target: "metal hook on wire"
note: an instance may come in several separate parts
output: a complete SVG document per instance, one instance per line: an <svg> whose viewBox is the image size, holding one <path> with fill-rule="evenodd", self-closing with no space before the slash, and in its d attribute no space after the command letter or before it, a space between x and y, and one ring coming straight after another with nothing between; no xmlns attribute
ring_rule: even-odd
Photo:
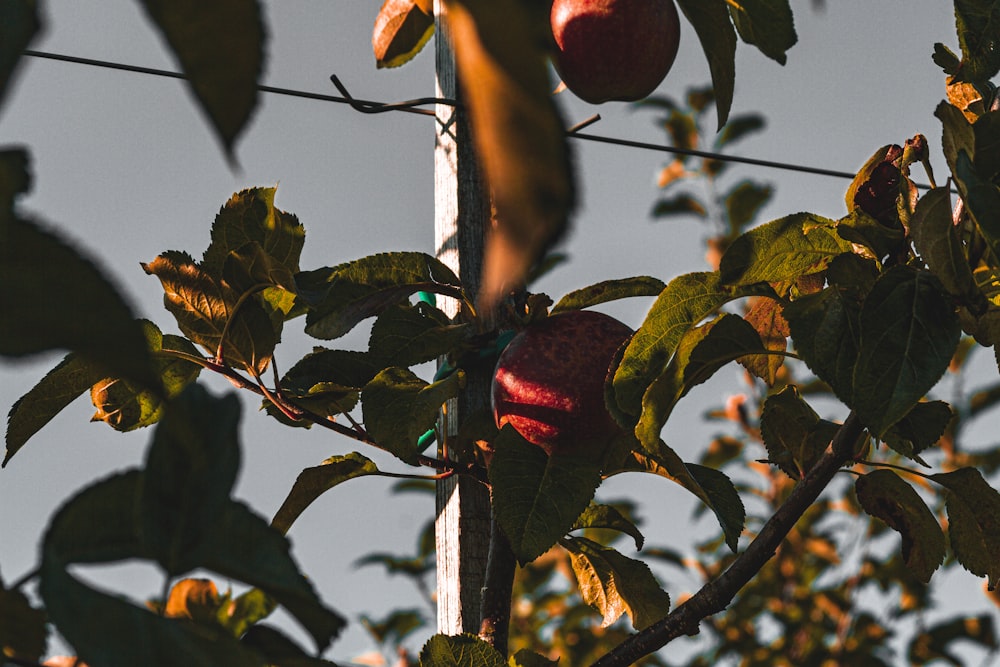
<svg viewBox="0 0 1000 667"><path fill-rule="evenodd" d="M435 115L434 111L422 109L416 107L440 104L455 107L461 106L456 100L447 98L427 97L391 103L384 103L357 99L352 96L337 76L333 74L330 79L347 103L355 110L362 113L373 114L394 111L407 111L429 115Z"/></svg>

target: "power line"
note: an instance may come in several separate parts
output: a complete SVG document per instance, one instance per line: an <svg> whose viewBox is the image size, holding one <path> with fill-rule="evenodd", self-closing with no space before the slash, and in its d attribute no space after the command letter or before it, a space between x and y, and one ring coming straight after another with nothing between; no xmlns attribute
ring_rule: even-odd
<svg viewBox="0 0 1000 667"><path fill-rule="evenodd" d="M783 162L668 146L664 145L580 132L584 128L600 118L594 117L567 130L567 136L577 139L626 147L756 166L837 178L854 179L855 173ZM457 105L454 100L438 98L421 98L404 102L390 103L358 99L351 96L336 76L330 78L342 94L338 96L258 84L257 89L262 92L293 97L346 104L358 111L366 113L376 113L394 111L430 116L435 116L434 111L417 107L433 104L444 104ZM32 50L24 50L23 55L75 64L183 80L188 79L183 73L128 64ZM919 185L923 190L929 186Z"/></svg>

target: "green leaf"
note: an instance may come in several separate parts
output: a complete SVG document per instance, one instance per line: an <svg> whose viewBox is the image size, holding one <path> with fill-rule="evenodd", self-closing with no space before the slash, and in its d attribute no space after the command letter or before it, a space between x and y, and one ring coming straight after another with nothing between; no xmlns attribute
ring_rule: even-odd
<svg viewBox="0 0 1000 667"><path fill-rule="evenodd" d="M57 349L69 349L110 373L133 380L152 389L158 389L142 330L124 299L103 272L69 243L33 222L14 218L4 228L4 239L0 247L0 285L17 285L19 289L3 289L0 296L0 355L17 357Z"/></svg>
<svg viewBox="0 0 1000 667"><path fill-rule="evenodd" d="M950 189L942 187L934 189L922 196L918 202L910 223L911 232L914 245L931 272L939 279L948 293L960 298L974 299L976 295L982 296L977 287L960 239L952 221L952 213Z"/></svg>
<svg viewBox="0 0 1000 667"><path fill-rule="evenodd" d="M961 66L957 74L961 80L971 82L985 82L993 78L1000 69L1000 5L992 0L955 0L956 27L962 54Z"/></svg>
<svg viewBox="0 0 1000 667"><path fill-rule="evenodd" d="M520 565L530 562L545 552L570 530L589 504L601 479L601 464L588 458L577 457L569 454L555 454L550 457L540 448L524 440L509 424L500 431L494 443L494 453L489 469L489 478L492 489L492 501L496 519L510 542L513 551Z"/></svg>
<svg viewBox="0 0 1000 667"><path fill-rule="evenodd" d="M969 213L989 246L995 261L1000 260L1000 190L996 185L981 178L974 168L970 156L964 151L960 151L957 158L955 174L957 186Z"/></svg>
<svg viewBox="0 0 1000 667"><path fill-rule="evenodd" d="M383 311L373 324L369 341L369 354L383 366L411 366L433 360L454 350L470 335L470 324L452 324L443 312L425 303L421 302L413 306L401 304L391 306Z"/></svg>
<svg viewBox="0 0 1000 667"><path fill-rule="evenodd" d="M161 418L165 404L164 397L126 380L115 378L103 378L91 387L91 400L97 411L91 421L103 421L116 430L124 432L151 425ZM172 351L195 357L199 356L198 351L187 339L169 334L163 335L154 323L143 320L142 322L150 351L153 355L153 367L159 376L167 398L175 396L197 379L203 366L165 352Z"/></svg>
<svg viewBox="0 0 1000 667"><path fill-rule="evenodd" d="M935 115L942 123L942 143L943 151L952 174L957 173L957 162L959 153L964 151L969 155L975 155L975 134L971 124L962 111L948 102L942 101L935 110Z"/></svg>
<svg viewBox="0 0 1000 667"><path fill-rule="evenodd" d="M644 537L635 525L613 506L598 504L592 501L587 509L578 517L571 530L579 530L591 528L608 529L618 531L633 537L637 551L641 550L644 542Z"/></svg>
<svg viewBox="0 0 1000 667"><path fill-rule="evenodd" d="M271 320L261 304L253 298L243 298L225 283L213 276L184 252L168 251L142 266L146 273L158 277L164 289L164 305L175 318L180 329L189 338L215 356L221 352L222 360L257 375L261 374L269 365L277 339Z"/></svg>
<svg viewBox="0 0 1000 667"><path fill-rule="evenodd" d="M854 374L852 405L865 425L878 437L900 419L931 389L948 367L962 334L953 306L932 274L897 265L881 275L864 301L860 315L860 347Z"/></svg>
<svg viewBox="0 0 1000 667"><path fill-rule="evenodd" d="M678 0L679 7L696 31L709 65L716 100L718 123L720 129L726 124L732 104L735 81L735 58L737 39L726 4L722 2L699 0Z"/></svg>
<svg viewBox="0 0 1000 667"><path fill-rule="evenodd" d="M844 217L838 220L837 233L842 239L869 248L874 256L881 259L898 249L905 236L905 230L897 218L892 226L884 224L867 213L860 207L855 207Z"/></svg>
<svg viewBox="0 0 1000 667"><path fill-rule="evenodd" d="M888 430L884 436L884 440L889 447L903 455L920 462L919 453L936 444L943 435L954 415L949 405L942 401L919 402L901 419Z"/></svg>
<svg viewBox="0 0 1000 667"><path fill-rule="evenodd" d="M356 452L346 455L329 457L321 465L304 469L298 476L291 490L272 520L271 525L283 534L287 533L292 524L297 518L311 503L328 490L344 482L357 477L379 473L378 469L372 461Z"/></svg>
<svg viewBox="0 0 1000 667"><path fill-rule="evenodd" d="M670 596L662 589L646 564L626 557L614 550L583 538L570 537L560 542L569 551L571 562L584 602L598 610L602 615L602 627L607 627L617 621L624 612L629 615L636 630L641 631L667 615L670 609Z"/></svg>
<svg viewBox="0 0 1000 667"><path fill-rule="evenodd" d="M448 23L459 81L477 82L463 88L475 150L489 194L494 229L486 241L480 300L488 309L512 289L522 286L531 268L564 233L575 202L574 176L561 115L552 95L546 50L551 35L544 8L537 3L526 3L521 0L446 0Z"/></svg>
<svg viewBox="0 0 1000 667"><path fill-rule="evenodd" d="M908 570L920 581L927 583L933 573L941 564L945 555L945 538L940 526L933 514L911 485L890 470L880 469L859 477L855 486L859 502L867 513L881 520L902 535L902 554Z"/></svg>
<svg viewBox="0 0 1000 667"><path fill-rule="evenodd" d="M38 10L37 0L0 0L0 103L5 97L15 69L23 52L42 28L42 22Z"/></svg>
<svg viewBox="0 0 1000 667"><path fill-rule="evenodd" d="M380 646L390 645L390 647L398 648L406 637L425 626L426 620L423 612L418 609L397 609L390 612L382 621L376 621L365 615L361 616L360 620L365 629Z"/></svg>
<svg viewBox="0 0 1000 667"><path fill-rule="evenodd" d="M180 3L163 0L140 0L147 15L162 35L186 76L190 90L207 116L224 148L228 159L233 162L234 143L247 124L257 104L257 86L263 73L267 38L260 5L256 0L222 0L208 4L192 1Z"/></svg>
<svg viewBox="0 0 1000 667"><path fill-rule="evenodd" d="M429 0L385 0L376 18L372 38L372 43L377 69L398 67L412 60L423 48L434 32L433 2Z"/></svg>
<svg viewBox="0 0 1000 667"><path fill-rule="evenodd" d="M145 546L169 575L177 575L195 568L203 559L202 548L216 530L220 515L230 502L230 493L235 482L240 462L238 435L240 404L234 393L216 399L198 385L192 385L170 403L154 434L147 456L144 481L138 503L142 539Z"/></svg>
<svg viewBox="0 0 1000 667"><path fill-rule="evenodd" d="M309 580L301 574L290 552L290 544L284 536L242 503L230 501L224 508L201 551L205 555L201 565L226 577L231 577L260 589L280 604L299 622L314 641L318 651L322 652L346 625L345 619L322 603Z"/></svg>
<svg viewBox="0 0 1000 667"><path fill-rule="evenodd" d="M988 577L988 588L994 591L1000 578L1000 493L986 482L981 473L973 468L961 468L952 472L935 474L930 477L948 490L947 507L949 521L948 530L952 550L960 563L974 575Z"/></svg>
<svg viewBox="0 0 1000 667"><path fill-rule="evenodd" d="M646 275L630 278L604 281L569 293L562 297L552 309L552 313L568 310L576 310L583 309L622 298L657 296L667 286L660 280Z"/></svg>
<svg viewBox="0 0 1000 667"><path fill-rule="evenodd" d="M642 398L652 381L662 373L685 333L703 319L731 300L763 291L759 288L732 289L721 285L718 273L687 273L673 279L661 293L648 312L642 325L636 332L626 348L613 380L615 417L631 427L642 412Z"/></svg>
<svg viewBox="0 0 1000 667"><path fill-rule="evenodd" d="M259 588L252 588L219 608L217 616L217 621L235 637L240 637L252 626L272 614L277 607L276 601Z"/></svg>
<svg viewBox="0 0 1000 667"><path fill-rule="evenodd" d="M972 126L975 139L975 149L973 153L975 167L977 172L984 180L993 181L1000 172L1000 131L1000 111L989 111L977 119Z"/></svg>
<svg viewBox="0 0 1000 667"><path fill-rule="evenodd" d="M788 323L796 351L814 374L830 385L837 397L847 404L852 404L853 378L860 342L860 327L859 320L862 302L875 280L874 263L853 254L845 254L832 260L826 276L831 285L819 292L802 296L784 307L782 313Z"/></svg>
<svg viewBox="0 0 1000 667"><path fill-rule="evenodd" d="M919 633L911 640L907 657L911 665L922 665L935 664L942 660L952 665L964 665L963 657L968 653L949 650L949 646L959 640L975 643L984 649L988 649L990 654L995 653L998 644L993 614L986 613L975 616L963 615L937 623Z"/></svg>
<svg viewBox="0 0 1000 667"><path fill-rule="evenodd" d="M665 217L678 214L693 214L703 218L707 217L707 210L705 206L698 198L686 193L681 193L672 197L662 198L657 201L651 213L654 218Z"/></svg>
<svg viewBox="0 0 1000 667"><path fill-rule="evenodd" d="M420 652L419 661L420 667L507 667L502 655L487 643L474 635L468 634L449 636L439 634L433 636L425 643Z"/></svg>
<svg viewBox="0 0 1000 667"><path fill-rule="evenodd" d="M769 456L769 462L776 465L793 479L798 480L804 478L806 474L821 457L839 427L835 424L821 419L801 396L795 386L789 384L781 391L767 397L762 410L760 427L762 438Z"/></svg>
<svg viewBox="0 0 1000 667"><path fill-rule="evenodd" d="M722 283L734 285L748 285L761 282L776 282L794 280L801 276L822 271L835 256L851 250L850 244L837 236L834 221L809 213L797 213L766 223L747 232L734 240L721 259L720 270Z"/></svg>
<svg viewBox="0 0 1000 667"><path fill-rule="evenodd" d="M382 371L367 384L361 395L364 423L368 433L380 446L407 463L416 466L419 453L417 445L420 436L435 425L442 405L446 401L457 396L464 377L463 373L456 373L430 385L405 368L390 367Z"/></svg>
<svg viewBox="0 0 1000 667"><path fill-rule="evenodd" d="M704 466L684 463L674 450L661 441L655 453L632 452L619 472L645 472L660 476L677 483L700 499L716 516L724 532L726 543L735 553L745 519L745 511L734 486L723 473Z"/></svg>
<svg viewBox="0 0 1000 667"><path fill-rule="evenodd" d="M642 398L642 413L635 429L636 436L647 451L655 451L658 446L660 433L677 403L694 387L710 379L713 374L728 363L750 353L761 352L763 348L758 335L751 325L737 315L724 314L709 323L686 332L679 343L676 352L664 370L649 386Z"/></svg>
<svg viewBox="0 0 1000 667"><path fill-rule="evenodd" d="M511 656L508 662L509 667L558 667L558 659L553 660L539 654L533 652L527 649L521 649Z"/></svg>
<svg viewBox="0 0 1000 667"><path fill-rule="evenodd" d="M730 230L740 231L756 217L760 210L771 198L773 194L773 188L769 186L762 186L750 181L741 181L732 188L725 197L725 204Z"/></svg>
<svg viewBox="0 0 1000 667"><path fill-rule="evenodd" d="M329 418L352 410L359 399L361 390L383 367L366 352L317 348L294 365L281 380L282 392L292 403L321 417ZM271 416L284 420L284 416L268 400L264 407ZM305 421L295 425L310 426L311 422Z"/></svg>
<svg viewBox="0 0 1000 667"><path fill-rule="evenodd" d="M16 590L6 590L0 584L0 655L17 656L23 659L35 661L40 660L46 649L48 631L46 623L46 615L43 610L33 608L24 594Z"/></svg>
<svg viewBox="0 0 1000 667"><path fill-rule="evenodd" d="M737 0L729 5L729 9L738 32L743 41L756 46L765 55L782 65L786 64L786 53L797 41L792 12L788 0Z"/></svg>
<svg viewBox="0 0 1000 667"><path fill-rule="evenodd" d="M952 76L958 73L961 64L959 59L950 48L941 43L935 43L932 58L933 62L939 66L947 74Z"/></svg>
<svg viewBox="0 0 1000 667"><path fill-rule="evenodd" d="M416 252L398 252L372 255L343 265L297 274L296 281L299 292L312 307L307 315L306 334L323 339L333 339L344 335L364 319L376 315L390 305L400 302L421 290L461 297L459 280L449 268L432 256Z"/></svg>
<svg viewBox="0 0 1000 667"><path fill-rule="evenodd" d="M241 645L251 648L265 657L269 667L336 667L335 663L308 655L300 646L278 629L265 625L258 624L251 627L240 639Z"/></svg>
<svg viewBox="0 0 1000 667"><path fill-rule="evenodd" d="M4 467L27 441L72 402L103 377L104 373L101 369L86 361L74 353L70 353L29 391L15 402L9 411L6 435L6 453L3 463Z"/></svg>

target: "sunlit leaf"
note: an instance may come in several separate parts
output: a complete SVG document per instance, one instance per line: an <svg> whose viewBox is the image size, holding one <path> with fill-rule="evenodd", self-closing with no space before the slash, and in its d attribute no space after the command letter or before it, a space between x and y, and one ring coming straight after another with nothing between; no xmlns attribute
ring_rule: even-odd
<svg viewBox="0 0 1000 667"><path fill-rule="evenodd" d="M42 30L42 23L39 14L37 0L0 0L0 103L2 103L23 50L27 48L33 39Z"/></svg>
<svg viewBox="0 0 1000 667"><path fill-rule="evenodd" d="M347 455L329 457L321 465L304 469L298 476L289 493L270 524L281 533L287 533L295 519L315 500L326 491L341 483L360 476L378 474L378 469L372 461L358 453L354 452Z"/></svg>
<svg viewBox="0 0 1000 667"><path fill-rule="evenodd" d="M615 404L618 409L614 416L630 426L634 425L642 411L642 398L651 382L662 373L685 333L703 319L731 300L759 292L757 288L735 289L721 285L718 273L687 273L673 279L661 293L648 312L642 325L636 332L627 347L613 379Z"/></svg>
<svg viewBox="0 0 1000 667"><path fill-rule="evenodd" d="M209 579L188 577L177 581L169 591L163 611L164 615L171 618L185 618L194 620L200 623L210 622L215 620L221 601L216 584Z"/></svg>
<svg viewBox="0 0 1000 667"><path fill-rule="evenodd" d="M145 476L138 505L143 543L168 574L175 575L191 570L203 561L204 555L201 550L217 527L220 515L230 502L230 494L238 472L240 457L238 435L240 402L232 393L217 399L198 385L192 385L170 403L154 434L147 456Z"/></svg>
<svg viewBox="0 0 1000 667"><path fill-rule="evenodd" d="M908 569L921 581L928 582L932 574L941 564L945 555L945 537L937 520L911 485L890 470L880 469L858 477L855 486L858 498L866 513L882 520L902 536L902 554Z"/></svg>
<svg viewBox="0 0 1000 667"><path fill-rule="evenodd" d="M551 94L545 48L549 35L548 22L540 20L539 10L523 0L447 0L444 4L460 82L468 106L477 154L491 197L491 205L495 215L495 227L486 244L481 296L487 308L510 290L521 286L530 268L565 231L575 198L572 168L563 122Z"/></svg>
<svg viewBox="0 0 1000 667"><path fill-rule="evenodd" d="M647 276L604 281L587 287L572 291L561 298L552 309L552 313L568 310L584 309L596 305L623 298L656 296L667 286L661 280Z"/></svg>
<svg viewBox="0 0 1000 667"><path fill-rule="evenodd" d="M551 547L570 530L580 515L588 506L600 481L600 462L567 454L554 454L550 457L540 448L524 440L509 424L500 431L494 443L494 453L489 469L493 506L496 518L509 541L517 559L522 565L535 559Z"/></svg>
<svg viewBox="0 0 1000 667"><path fill-rule="evenodd" d="M798 41L794 26L792 11L788 0L737 0L729 5L729 10L740 36L744 42L754 45L765 55L782 65L786 63L786 52Z"/></svg>
<svg viewBox="0 0 1000 667"><path fill-rule="evenodd" d="M717 106L718 126L721 130L727 121L732 104L735 81L735 56L737 41L736 31L733 26L726 5L721 2L706 2L702 0L678 0L679 7L695 29L709 65Z"/></svg>
<svg viewBox="0 0 1000 667"><path fill-rule="evenodd" d="M1000 493L987 482L979 471L973 468L961 468L952 472L935 474L930 477L949 490L947 506L949 520L948 532L952 550L960 563L974 575L988 577L989 590L994 590L1000 580Z"/></svg>
<svg viewBox="0 0 1000 667"><path fill-rule="evenodd" d="M257 104L257 85L263 73L267 38L260 5L256 0L221 0L207 4L193 0L169 2L165 0L140 0L148 16L158 29L186 75L191 91L210 121L231 162L235 141L247 124Z"/></svg>
<svg viewBox="0 0 1000 667"><path fill-rule="evenodd" d="M642 630L665 616L670 611L670 597L661 588L646 564L626 557L611 548L602 546L585 538L571 537L560 542L569 551L571 561L583 600L602 614L602 627L607 627L615 622L624 612L629 615L636 630Z"/></svg>
<svg viewBox="0 0 1000 667"><path fill-rule="evenodd" d="M128 304L102 271L70 244L54 233L33 222L14 218L3 229L4 238L0 246L0 285L17 285L18 289L3 289L0 295L0 355L17 357L57 349L69 349L110 373L136 381L154 390L158 389L141 327L134 317Z"/></svg>
<svg viewBox="0 0 1000 667"><path fill-rule="evenodd" d="M296 281L299 292L311 306L306 322L306 333L318 338L332 339L342 336L364 319L376 315L387 307L400 302L420 291L440 293L461 297L459 280L447 266L432 256L416 252L378 253L340 266L297 274Z"/></svg>
<svg viewBox="0 0 1000 667"><path fill-rule="evenodd" d="M425 643L420 652L419 660L420 667L507 667L504 658L490 645L474 635L468 634L449 636L439 634L433 636Z"/></svg>
<svg viewBox="0 0 1000 667"><path fill-rule="evenodd" d="M56 416L61 411L103 377L104 373L101 369L86 361L74 353L70 353L29 391L15 402L9 411L6 435L6 454L3 462L4 466L29 439Z"/></svg>
<svg viewBox="0 0 1000 667"><path fill-rule="evenodd" d="M760 352L762 347L759 337L750 324L736 315L725 314L707 324L687 331L679 342L676 352L663 372L655 378L642 397L642 412L634 433L647 451L655 451L659 443L660 432L680 399L696 386L710 379L713 374L727 364L749 353Z"/></svg>
<svg viewBox="0 0 1000 667"><path fill-rule="evenodd" d="M1000 5L990 0L955 0L954 6L959 44L962 52L962 61L956 76L965 81L974 82L984 82L993 78L1000 69Z"/></svg>
<svg viewBox="0 0 1000 667"><path fill-rule="evenodd" d="M753 354L739 358L739 363L770 386L774 385L778 373L784 362L783 354L787 348L787 340L790 333L787 322L782 313L782 306L777 300L767 297L755 297L749 301L749 306L744 318L757 333L765 350L775 354Z"/></svg>
<svg viewBox="0 0 1000 667"><path fill-rule="evenodd" d="M263 591L257 588L251 589L231 600L220 608L218 614L218 621L224 627L235 637L240 637L246 632L248 628L272 614L277 607L277 603Z"/></svg>
<svg viewBox="0 0 1000 667"><path fill-rule="evenodd" d="M943 292L939 282L929 273L898 265L883 273L865 299L860 315L860 345L854 375L852 405L865 425L876 435L881 435L908 412L931 389L948 367L961 335L961 330L952 303Z"/></svg>
<svg viewBox="0 0 1000 667"><path fill-rule="evenodd" d="M850 250L850 245L836 234L834 221L809 213L798 213L777 219L754 228L735 239L723 255L720 265L722 283L736 285L793 280L801 276L821 270L836 256Z"/></svg>
<svg viewBox="0 0 1000 667"><path fill-rule="evenodd" d="M361 395L365 427L369 434L379 445L405 462L416 465L419 452L417 445L420 436L435 425L442 405L449 399L457 396L464 374L456 373L430 385L405 368L391 367L380 372L366 385Z"/></svg>
<svg viewBox="0 0 1000 667"><path fill-rule="evenodd" d="M637 550L641 550L644 542L644 537L635 525L613 506L592 502L589 506L577 519L571 530L594 528L610 529L621 532L630 536L634 539Z"/></svg>
<svg viewBox="0 0 1000 667"><path fill-rule="evenodd" d="M410 61L423 48L434 32L433 0L385 0L376 18L372 38L372 44L377 69L397 67Z"/></svg>

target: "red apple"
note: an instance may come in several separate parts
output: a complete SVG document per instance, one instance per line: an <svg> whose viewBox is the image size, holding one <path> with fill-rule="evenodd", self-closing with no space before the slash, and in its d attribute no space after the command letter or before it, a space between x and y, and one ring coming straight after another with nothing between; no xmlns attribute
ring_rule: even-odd
<svg viewBox="0 0 1000 667"><path fill-rule="evenodd" d="M571 311L553 315L519 332L499 357L492 384L492 406L498 428L510 423L525 439L550 453L589 450L593 446L604 447L621 429L608 412L605 403L604 386L617 351L633 332L629 327L614 318L595 311Z"/></svg>
<svg viewBox="0 0 1000 667"><path fill-rule="evenodd" d="M673 0L553 0L550 17L551 27L557 48L555 66L565 85L581 99L596 105L610 100L633 101L645 98L654 91L672 67L678 50L680 27L679 17Z"/></svg>

